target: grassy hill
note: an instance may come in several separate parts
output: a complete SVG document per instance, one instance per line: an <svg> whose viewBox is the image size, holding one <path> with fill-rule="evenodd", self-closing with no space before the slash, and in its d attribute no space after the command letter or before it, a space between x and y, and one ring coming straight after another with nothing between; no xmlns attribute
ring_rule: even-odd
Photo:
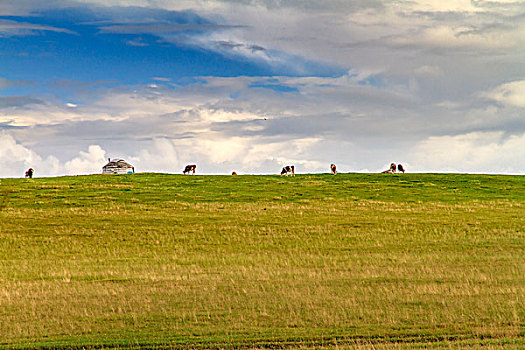
<svg viewBox="0 0 525 350"><path fill-rule="evenodd" d="M190 176L159 174L120 175L0 180L0 348L112 347L129 348L297 348L355 348L456 347L525 348L525 176L405 174L401 175L359 174L276 176Z"/></svg>

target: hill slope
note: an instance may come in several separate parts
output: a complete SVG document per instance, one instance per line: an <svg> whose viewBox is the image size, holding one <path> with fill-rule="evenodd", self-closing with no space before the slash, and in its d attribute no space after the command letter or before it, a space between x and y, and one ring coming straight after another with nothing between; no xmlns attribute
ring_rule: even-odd
<svg viewBox="0 0 525 350"><path fill-rule="evenodd" d="M86 176L37 179L0 179L0 348L103 347L174 347L187 348L248 347L369 346L385 348L404 346L487 345L518 348L525 345L525 176L403 174L399 175L357 174L280 176L189 176L158 174L138 174L117 176Z"/></svg>

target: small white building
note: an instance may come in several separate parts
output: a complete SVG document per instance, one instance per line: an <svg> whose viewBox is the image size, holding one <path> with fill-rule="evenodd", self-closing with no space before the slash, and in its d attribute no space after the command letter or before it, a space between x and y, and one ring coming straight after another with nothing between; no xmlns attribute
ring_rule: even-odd
<svg viewBox="0 0 525 350"><path fill-rule="evenodd" d="M134 167L125 161L121 159L116 159L112 160L108 158L108 163L102 168L103 172L103 174L129 174L134 173Z"/></svg>

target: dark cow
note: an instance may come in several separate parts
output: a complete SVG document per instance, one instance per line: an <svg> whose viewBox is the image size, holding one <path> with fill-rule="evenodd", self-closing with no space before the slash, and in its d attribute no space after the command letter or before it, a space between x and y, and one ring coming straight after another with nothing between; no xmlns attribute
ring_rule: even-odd
<svg viewBox="0 0 525 350"><path fill-rule="evenodd" d="M331 164L330 169L331 169L331 173L334 175L337 173L336 166L335 164Z"/></svg>
<svg viewBox="0 0 525 350"><path fill-rule="evenodd" d="M186 165L185 170L184 168L183 174L185 174L185 175L190 173L191 171L193 175L194 173L195 175L196 165Z"/></svg>
<svg viewBox="0 0 525 350"><path fill-rule="evenodd" d="M292 164L291 166L287 166L283 167L282 171L281 172L281 176L284 175L288 176L291 173L292 176L295 176L294 167Z"/></svg>
<svg viewBox="0 0 525 350"><path fill-rule="evenodd" d="M31 168L29 168L25 173L25 178L32 178L33 176L34 170Z"/></svg>
<svg viewBox="0 0 525 350"><path fill-rule="evenodd" d="M405 173L405 170L403 166L401 165L403 164L398 164L397 168L399 172Z"/></svg>
<svg viewBox="0 0 525 350"><path fill-rule="evenodd" d="M236 175L238 174L234 171L233 170L232 175Z"/></svg>

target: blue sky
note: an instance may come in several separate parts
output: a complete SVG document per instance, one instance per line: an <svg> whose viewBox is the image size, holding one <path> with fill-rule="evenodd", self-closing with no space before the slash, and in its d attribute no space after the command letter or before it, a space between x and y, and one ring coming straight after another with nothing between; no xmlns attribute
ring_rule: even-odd
<svg viewBox="0 0 525 350"><path fill-rule="evenodd" d="M198 37L235 28L235 24L222 24L205 19L191 10L175 11L137 7L105 7L92 5L32 12L24 16L0 16L0 22L21 28L2 37L2 53L0 63L2 67L9 68L1 71L4 78L16 81L30 81L42 85L59 79L72 79L84 81L115 81L121 84L147 84L155 77L164 77L176 82L184 82L193 77L206 76L235 77L240 76L339 76L345 73L343 67L293 56L282 52L267 50L255 44L243 44L227 41L219 41L212 43L216 48L206 47L193 40ZM268 56L284 58L280 64L273 64L261 59L234 54L232 50L242 44L252 51L267 51ZM22 86L17 86L17 92L23 91ZM5 90L3 94L11 93Z"/></svg>
<svg viewBox="0 0 525 350"><path fill-rule="evenodd" d="M0 176L19 176L29 166L37 169L36 175L48 176L70 174L98 173L106 159L121 157L133 162L138 171L180 172L186 162L197 163L202 173L278 173L281 166L294 163L300 172L326 172L331 162L343 171L379 171L392 162L403 162L408 171L445 171L503 173L525 172L525 69L524 54L525 7L518 1L417 0L412 2L343 0L278 2L261 0L242 1L90 0L7 0L0 2Z"/></svg>

